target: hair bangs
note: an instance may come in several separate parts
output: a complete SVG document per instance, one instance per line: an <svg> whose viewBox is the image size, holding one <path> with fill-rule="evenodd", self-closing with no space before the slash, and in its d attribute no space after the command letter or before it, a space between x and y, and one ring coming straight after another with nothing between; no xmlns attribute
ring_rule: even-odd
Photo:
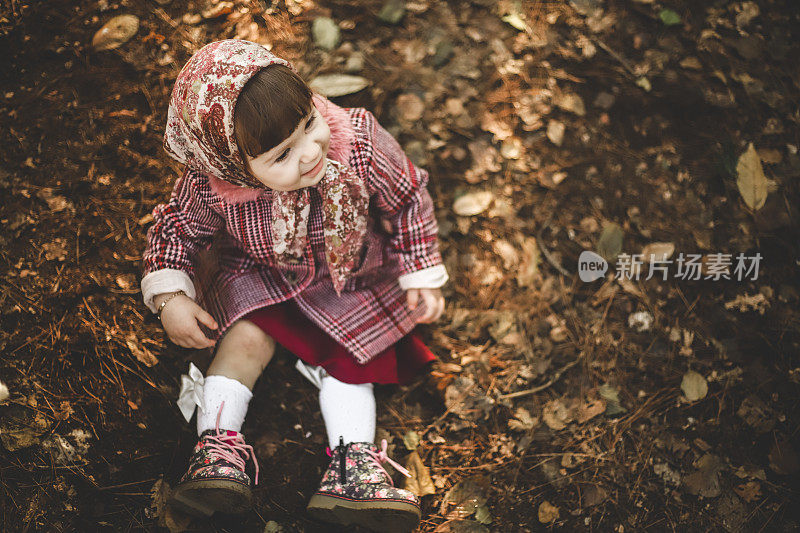
<svg viewBox="0 0 800 533"><path fill-rule="evenodd" d="M312 110L312 92L299 75L284 65L273 65L262 69L245 84L237 101L234 112L234 127L239 149L251 157L255 157L275 147L288 138L301 122Z"/></svg>

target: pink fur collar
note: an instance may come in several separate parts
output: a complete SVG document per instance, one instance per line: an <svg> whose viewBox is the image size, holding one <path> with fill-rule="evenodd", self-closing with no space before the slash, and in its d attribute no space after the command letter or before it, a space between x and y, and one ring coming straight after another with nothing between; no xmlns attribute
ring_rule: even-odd
<svg viewBox="0 0 800 533"><path fill-rule="evenodd" d="M313 102L331 129L330 145L327 157L348 165L349 158L355 138L355 134L349 116L345 110L321 96L314 94ZM213 191L226 202L236 204L254 200L263 194L269 194L269 190L256 189L232 184L208 174L209 183Z"/></svg>

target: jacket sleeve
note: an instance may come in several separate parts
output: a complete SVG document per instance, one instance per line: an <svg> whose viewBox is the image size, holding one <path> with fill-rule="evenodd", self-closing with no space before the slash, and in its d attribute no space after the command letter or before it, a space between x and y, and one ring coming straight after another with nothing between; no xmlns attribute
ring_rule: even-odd
<svg viewBox="0 0 800 533"><path fill-rule="evenodd" d="M213 235L223 227L223 217L211 207L211 201L215 196L203 175L187 169L176 184L168 203L159 205L153 211L154 224L147 231L147 246L143 255L144 275L141 285L145 304L154 312L153 297L160 293L184 290L190 298L195 298L196 292L193 283L195 258L198 252L210 245Z"/></svg>
<svg viewBox="0 0 800 533"><path fill-rule="evenodd" d="M402 273L399 280L402 288L433 288L442 286L447 280L447 274L440 255L437 237L438 227L434 214L433 202L427 190L428 174L425 170L417 168L405 154L397 141L381 126L370 112L365 113L365 127L369 135L371 150L369 170L370 188L380 214L392 224L393 234L390 240L391 252L398 257Z"/></svg>

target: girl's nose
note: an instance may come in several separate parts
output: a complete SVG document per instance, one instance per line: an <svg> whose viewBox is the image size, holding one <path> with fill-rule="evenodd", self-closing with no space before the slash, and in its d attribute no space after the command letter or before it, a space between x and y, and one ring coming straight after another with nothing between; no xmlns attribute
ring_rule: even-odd
<svg viewBox="0 0 800 533"><path fill-rule="evenodd" d="M319 150L317 146L312 143L308 143L304 148L301 158L302 161L307 162L313 161L317 156Z"/></svg>
<svg viewBox="0 0 800 533"><path fill-rule="evenodd" d="M306 163L310 163L314 162L319 158L320 152L320 147L318 143L314 139L309 136L307 136L305 144L303 148L303 154L301 157L301 162Z"/></svg>
<svg viewBox="0 0 800 533"><path fill-rule="evenodd" d="M314 163L319 159L320 151L318 147L315 145L310 147L306 150L304 154L301 158L301 163L306 164Z"/></svg>

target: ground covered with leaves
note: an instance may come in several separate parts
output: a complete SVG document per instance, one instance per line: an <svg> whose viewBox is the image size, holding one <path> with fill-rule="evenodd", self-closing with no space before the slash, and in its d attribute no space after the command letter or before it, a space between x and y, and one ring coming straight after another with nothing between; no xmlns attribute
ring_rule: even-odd
<svg viewBox="0 0 800 533"><path fill-rule="evenodd" d="M114 0L32 2L13 0L0 7L0 170L2 242L0 290L0 521L3 531L126 531L155 529L225 531L332 531L308 519L303 512L325 466L324 429L313 387L294 372L290 354L277 356L257 385L244 431L256 449L263 471L253 513L194 524L166 511L163 500L184 469L195 435L173 403L189 359L204 369L211 355L172 346L140 300L141 254L152 207L166 199L181 169L161 148L169 92L180 67L204 43L223 38L243 38L266 44L298 66L305 79L340 105L368 107L399 140L412 158L429 170L441 233L441 246L450 274L445 317L424 333L440 361L410 386L378 388L380 434L390 440L393 458L412 465L423 500L422 531L644 530L793 531L800 528L800 306L798 209L800 202L800 69L800 13L792 0L690 2L678 0L518 2L507 0L303 0L186 2ZM611 264L603 277L587 283L579 277L578 257L585 249L596 252ZM640 272L616 269L644 254ZM760 253L759 270L737 268Z"/></svg>

